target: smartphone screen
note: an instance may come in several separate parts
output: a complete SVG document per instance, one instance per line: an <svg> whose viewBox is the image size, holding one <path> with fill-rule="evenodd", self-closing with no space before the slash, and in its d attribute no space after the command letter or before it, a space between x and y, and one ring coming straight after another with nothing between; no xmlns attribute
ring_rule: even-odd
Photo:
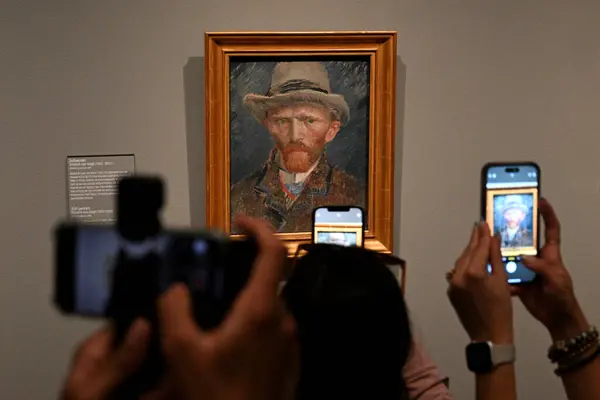
<svg viewBox="0 0 600 400"><path fill-rule="evenodd" d="M540 168L534 163L492 163L485 166L482 171L482 217L487 223L492 233L500 236L502 258L511 284L515 284L531 282L535 277L535 273L525 267L521 260L523 255L536 256L539 250L539 219L538 202L540 194Z"/></svg>
<svg viewBox="0 0 600 400"><path fill-rule="evenodd" d="M208 235L196 232L177 231L165 232L158 237L142 242L136 243L124 241L114 227L106 225L61 225L57 230L55 301L63 312L87 316L104 316L110 298L113 285L112 278L120 257L142 258L151 253L155 254L159 257L161 265L158 272L160 291L165 290L175 281L185 283L193 293L199 294L206 293L218 300L228 298L232 289L236 293L246 279L246 275L234 276L236 272L228 273L229 287L225 287L224 264L229 262L220 252L220 247L214 239ZM250 272L243 270L253 259L245 247L238 246L239 250L229 257L244 259L235 263L243 273Z"/></svg>
<svg viewBox="0 0 600 400"><path fill-rule="evenodd" d="M344 246L355 246L362 247L364 240L364 213L362 208L353 206L332 206L328 207L319 207L314 209L313 214L313 243L323 243L334 244Z"/></svg>

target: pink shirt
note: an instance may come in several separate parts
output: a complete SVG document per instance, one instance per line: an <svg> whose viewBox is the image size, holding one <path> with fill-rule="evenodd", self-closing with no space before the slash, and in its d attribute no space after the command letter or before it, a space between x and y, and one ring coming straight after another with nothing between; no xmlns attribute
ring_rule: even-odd
<svg viewBox="0 0 600 400"><path fill-rule="evenodd" d="M409 357L403 371L404 379L407 387L410 400L452 400L452 396L449 391L447 384L447 377L443 376L420 342L416 339L413 344L412 353Z"/></svg>

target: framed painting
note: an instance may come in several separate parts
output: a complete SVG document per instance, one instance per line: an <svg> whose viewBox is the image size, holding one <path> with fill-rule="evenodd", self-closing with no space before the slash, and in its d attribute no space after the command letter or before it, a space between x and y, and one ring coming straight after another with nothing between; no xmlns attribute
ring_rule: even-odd
<svg viewBox="0 0 600 400"><path fill-rule="evenodd" d="M235 215L243 214L268 220L293 254L297 245L311 240L312 211L316 206L361 206L365 212L365 247L378 251L391 251L393 244L393 216L396 56L396 32L257 32L205 33L206 117L206 182L207 226L227 231L234 239L241 234L233 224Z"/></svg>

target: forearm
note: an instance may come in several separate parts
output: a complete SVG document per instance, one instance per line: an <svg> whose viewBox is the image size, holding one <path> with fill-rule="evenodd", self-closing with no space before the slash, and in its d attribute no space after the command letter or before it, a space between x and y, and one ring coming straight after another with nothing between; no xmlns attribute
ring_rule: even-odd
<svg viewBox="0 0 600 400"><path fill-rule="evenodd" d="M516 384L514 364L511 363L498 366L493 372L486 374L480 374L476 375L476 400L516 400Z"/></svg>
<svg viewBox="0 0 600 400"><path fill-rule="evenodd" d="M578 370L564 375L562 377L563 384L569 400L595 400L600 399L600 358L596 358L595 360Z"/></svg>
<svg viewBox="0 0 600 400"><path fill-rule="evenodd" d="M514 356L512 362L497 365L491 372L476 374L476 400L516 400L516 380L514 362ZM510 345L514 344L514 330L511 322L503 326L503 330L498 332L493 332L491 336L491 343L497 346Z"/></svg>
<svg viewBox="0 0 600 400"><path fill-rule="evenodd" d="M566 373L561 376L562 381L569 400L595 400L600 399L600 358L596 357L593 361L571 372ZM557 329L549 330L553 341L563 340L575 337L586 331L590 326L582 312L578 311L569 322ZM594 348L587 353L590 355L598 349Z"/></svg>

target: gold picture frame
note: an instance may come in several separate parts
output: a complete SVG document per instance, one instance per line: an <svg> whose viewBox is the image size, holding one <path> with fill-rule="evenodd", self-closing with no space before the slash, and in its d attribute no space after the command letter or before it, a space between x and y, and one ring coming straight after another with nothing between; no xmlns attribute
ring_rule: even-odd
<svg viewBox="0 0 600 400"><path fill-rule="evenodd" d="M352 32L218 32L205 34L206 171L206 222L208 227L230 232L230 191L231 187L230 176L230 58L235 57L304 57L351 56L355 55L368 56L370 70L369 95L368 184L366 195L367 213L367 228L364 235L366 248L383 252L391 252L393 245L395 115L396 101L396 65L397 33L392 31L356 31ZM311 241L311 231L278 234L289 249L290 254L294 254L299 243ZM239 235L231 235L235 239Z"/></svg>

